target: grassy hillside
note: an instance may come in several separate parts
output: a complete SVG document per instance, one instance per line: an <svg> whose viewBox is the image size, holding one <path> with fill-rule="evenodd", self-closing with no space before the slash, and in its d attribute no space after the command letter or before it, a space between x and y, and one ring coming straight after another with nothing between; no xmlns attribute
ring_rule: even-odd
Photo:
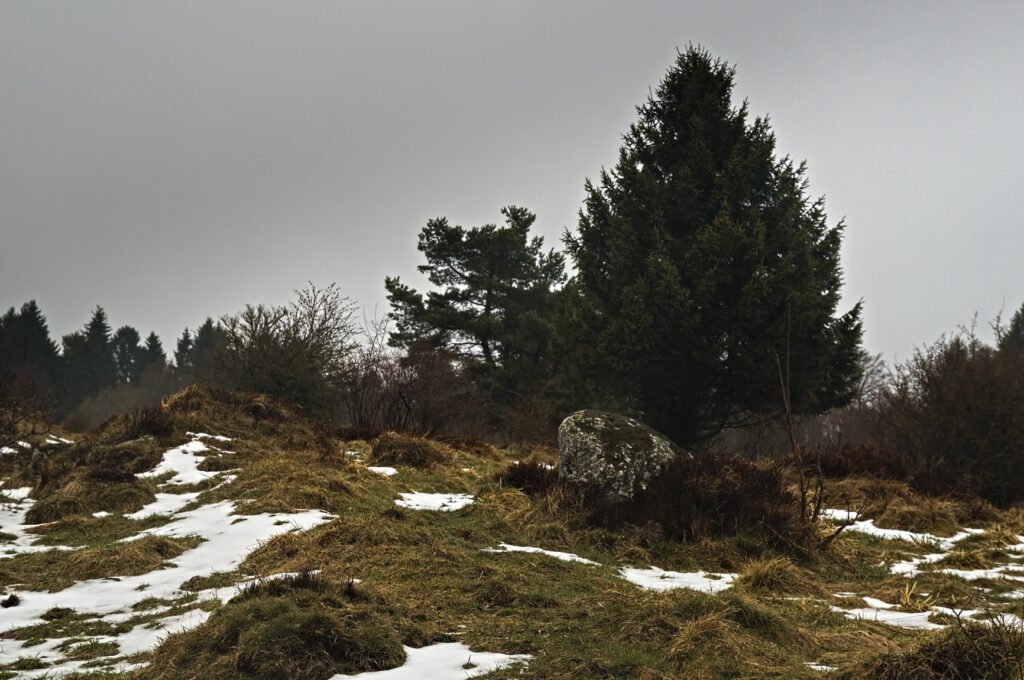
<svg viewBox="0 0 1024 680"><path fill-rule="evenodd" d="M190 388L169 399L162 409L117 417L71 444L51 444L44 466L20 453L0 458L6 494L0 533L0 589L17 601L1 610L0 677L267 678L327 678L376 671L429 661L426 653L449 654L458 677L504 665L487 678L844 678L1019 677L1024 650L1018 625L1024 591L1024 515L978 503L921 497L898 483L858 478L829 481L827 507L860 512L856 522L820 555L785 553L766 536L742 535L684 543L666 541L648 526L611 530L590 525L581 495L548 481L558 453L547 448L504 450L477 443L390 437L378 442L340 440L319 432L295 414L262 398ZM442 509L415 509L433 501Z"/></svg>

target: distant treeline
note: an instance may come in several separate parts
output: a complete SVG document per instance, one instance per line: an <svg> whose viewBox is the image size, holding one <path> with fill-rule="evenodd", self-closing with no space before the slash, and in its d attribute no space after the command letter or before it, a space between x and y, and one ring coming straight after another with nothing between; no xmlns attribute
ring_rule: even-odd
<svg viewBox="0 0 1024 680"><path fill-rule="evenodd" d="M216 325L210 318L193 333L187 327L178 340L173 362L168 357L160 338L152 331L144 340L136 328L128 325L112 330L105 310L98 305L83 329L64 336L59 345L51 338L45 315L35 301L31 299L18 309L11 307L0 319L0 373L24 385L30 385L46 406L51 417L79 427L91 427L107 416L122 410L155 402L178 387L190 383L208 349L213 346Z"/></svg>

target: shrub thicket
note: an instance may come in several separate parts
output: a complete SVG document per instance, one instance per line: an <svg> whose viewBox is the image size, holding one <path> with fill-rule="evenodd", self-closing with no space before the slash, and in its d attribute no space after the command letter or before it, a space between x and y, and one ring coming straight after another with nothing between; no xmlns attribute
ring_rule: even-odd
<svg viewBox="0 0 1024 680"><path fill-rule="evenodd" d="M998 504L1008 504L1024 499L1024 354L996 349L984 344L969 332L963 332L918 351L910 361L896 367L890 387L882 393L877 406L877 436L882 446L895 452L910 466L916 467L915 486L927 491L958 491L965 494L973 493Z"/></svg>

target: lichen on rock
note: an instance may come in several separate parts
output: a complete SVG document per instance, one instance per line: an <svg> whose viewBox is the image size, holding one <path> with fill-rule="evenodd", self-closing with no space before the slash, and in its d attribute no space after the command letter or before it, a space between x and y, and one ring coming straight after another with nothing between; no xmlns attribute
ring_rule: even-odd
<svg viewBox="0 0 1024 680"><path fill-rule="evenodd" d="M612 504L628 502L647 487L662 471L667 464L681 456L692 457L666 437L634 419L623 415L584 409L570 415L560 424L558 436L560 453L559 475L563 480L596 486L605 502Z"/></svg>

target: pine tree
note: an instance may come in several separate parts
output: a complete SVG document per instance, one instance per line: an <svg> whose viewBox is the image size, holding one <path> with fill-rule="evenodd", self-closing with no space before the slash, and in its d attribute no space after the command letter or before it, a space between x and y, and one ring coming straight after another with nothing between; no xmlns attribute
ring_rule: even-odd
<svg viewBox="0 0 1024 680"><path fill-rule="evenodd" d="M186 327L177 341L174 353L176 370L180 374L190 373L193 368L193 339L190 330Z"/></svg>
<svg viewBox="0 0 1024 680"><path fill-rule="evenodd" d="M795 411L822 411L851 399L856 384L861 332L860 305L836 317L842 279L839 260L843 225L828 226L823 201L808 199L805 166L775 156L775 140L766 118L750 120L746 103L733 107L734 69L698 48L681 53L627 132L614 170L602 171L598 185L588 181L577 234L565 238L578 272L572 286L572 323L569 327L578 378L592 381L599 392L642 413L651 424L683 443L693 443L745 418L777 409L781 403L780 374L787 374Z"/></svg>
<svg viewBox="0 0 1024 680"><path fill-rule="evenodd" d="M552 251L545 252L542 238L528 236L536 216L524 208L508 207L502 210L506 224L502 228L493 224L470 228L450 225L446 218L431 219L420 233L419 248L428 262L418 267L435 288L424 295L390 276L385 283L396 329L391 338L392 345L410 348L425 344L447 351L500 377L504 390L514 390L541 372L541 366L550 356L555 291L565 280L563 255Z"/></svg>
<svg viewBox="0 0 1024 680"><path fill-rule="evenodd" d="M155 332L151 332L147 337L141 352L139 361L141 365L140 371L144 373L148 370L157 369L162 370L166 368L167 362L167 357L161 341Z"/></svg>
<svg viewBox="0 0 1024 680"><path fill-rule="evenodd" d="M60 380L60 359L56 343L51 339L45 317L34 300L22 304L19 313L12 308L0 319L0 371L16 375L29 382L44 393L50 393L56 390Z"/></svg>
<svg viewBox="0 0 1024 680"><path fill-rule="evenodd" d="M998 342L998 346L1000 351L1017 353L1024 357L1024 304L1022 304L1012 317L1008 326L999 333Z"/></svg>
<svg viewBox="0 0 1024 680"><path fill-rule="evenodd" d="M63 338L63 358L65 377L65 406L69 411L87 397L115 384L117 380L117 367L114 356L110 326L105 311L98 306L83 330L68 335Z"/></svg>
<svg viewBox="0 0 1024 680"><path fill-rule="evenodd" d="M223 330L209 317L196 330L192 346L192 369L197 375L202 376L209 373L215 352L223 340Z"/></svg>
<svg viewBox="0 0 1024 680"><path fill-rule="evenodd" d="M135 328L126 325L118 329L112 339L112 345L115 361L117 382L121 384L137 384L141 371L141 363L142 347L140 346L141 338L138 332Z"/></svg>

